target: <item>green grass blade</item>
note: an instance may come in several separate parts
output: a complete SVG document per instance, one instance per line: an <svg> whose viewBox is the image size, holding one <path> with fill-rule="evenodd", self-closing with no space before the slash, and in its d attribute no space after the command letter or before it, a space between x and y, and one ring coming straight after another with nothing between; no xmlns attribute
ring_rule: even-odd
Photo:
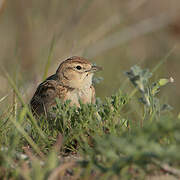
<svg viewBox="0 0 180 180"><path fill-rule="evenodd" d="M27 114L33 125L37 130L41 137L45 140L46 140L46 138L43 132L39 127L37 124L36 120L33 116L31 112L28 107L29 106L25 104L19 91L16 85L8 73L3 69L2 69L10 85L14 91L18 99L22 105L23 107L27 108Z"/></svg>
<svg viewBox="0 0 180 180"><path fill-rule="evenodd" d="M23 136L35 151L36 151L42 158L43 154L40 150L38 146L36 145L32 139L25 131L17 121L12 118L10 118L10 120L14 125L17 129Z"/></svg>
<svg viewBox="0 0 180 180"><path fill-rule="evenodd" d="M52 37L54 38L52 38L49 50L48 57L45 67L43 77L43 81L46 79L48 71L49 68L51 63L53 51L55 43L55 36Z"/></svg>
<svg viewBox="0 0 180 180"><path fill-rule="evenodd" d="M166 62L175 49L176 47L175 45L166 55L161 61L160 59L160 62L153 68L151 72L153 73L157 71L161 66L162 65Z"/></svg>

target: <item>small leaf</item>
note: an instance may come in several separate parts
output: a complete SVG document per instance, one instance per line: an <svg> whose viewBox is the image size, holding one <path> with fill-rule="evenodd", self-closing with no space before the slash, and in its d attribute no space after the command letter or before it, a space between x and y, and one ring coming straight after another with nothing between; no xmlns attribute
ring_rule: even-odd
<svg viewBox="0 0 180 180"><path fill-rule="evenodd" d="M159 80L159 85L162 86L167 85L165 84L169 83L169 79L166 79L164 78Z"/></svg>
<svg viewBox="0 0 180 180"><path fill-rule="evenodd" d="M173 107L168 104L163 104L161 108L161 111L169 111L173 109Z"/></svg>

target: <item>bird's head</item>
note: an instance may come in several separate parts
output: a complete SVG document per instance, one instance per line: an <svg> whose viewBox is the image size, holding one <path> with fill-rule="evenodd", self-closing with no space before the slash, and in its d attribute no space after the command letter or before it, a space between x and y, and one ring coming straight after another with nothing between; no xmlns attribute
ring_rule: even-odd
<svg viewBox="0 0 180 180"><path fill-rule="evenodd" d="M68 86L72 88L78 89L82 89L88 87L90 87L92 83L92 79L94 72L96 72L102 69L101 67L93 65L93 64L88 61L88 60L81 57L74 56L74 57L69 58L61 63L56 72L58 78L63 85Z"/></svg>

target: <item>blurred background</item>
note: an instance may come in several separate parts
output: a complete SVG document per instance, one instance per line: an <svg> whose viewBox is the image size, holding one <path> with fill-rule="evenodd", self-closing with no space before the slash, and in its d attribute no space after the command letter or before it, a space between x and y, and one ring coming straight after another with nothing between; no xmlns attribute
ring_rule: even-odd
<svg viewBox="0 0 180 180"><path fill-rule="evenodd" d="M73 55L82 56L99 65L103 66L104 70L96 76L102 76L104 80L96 86L97 92L97 96L103 98L114 93L128 82L128 87L133 88L127 80L124 72L130 69L130 67L136 64L144 68L148 68L151 70L163 59L167 58L167 61L158 70L154 75L154 80L164 77L165 78L173 77L175 82L162 89L161 94L163 101L168 101L170 105L174 107L174 111L178 114L180 103L180 82L179 80L180 72L180 1L178 0L115 0L78 0L74 1L64 0L30 0L32 1L16 0L10 1L4 0L0 0L0 64L1 68L0 73L0 109L2 109L12 102L12 91L2 69L9 73L16 83L26 102L29 102L38 84L46 77L55 72L57 67L61 61Z"/></svg>

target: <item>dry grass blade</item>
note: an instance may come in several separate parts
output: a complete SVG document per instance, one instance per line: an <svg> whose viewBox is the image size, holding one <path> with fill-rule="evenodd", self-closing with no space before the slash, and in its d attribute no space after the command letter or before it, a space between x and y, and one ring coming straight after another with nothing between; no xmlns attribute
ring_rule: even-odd
<svg viewBox="0 0 180 180"><path fill-rule="evenodd" d="M121 30L101 40L95 44L90 45L87 49L86 55L89 57L94 57L108 50L125 43L131 40L148 33L156 31L170 24L174 19L175 18L166 13L163 13L158 16L152 17L141 21L136 24L132 25Z"/></svg>
<svg viewBox="0 0 180 180"><path fill-rule="evenodd" d="M57 138L57 140L54 146L55 151L58 152L60 151L62 145L63 139L63 138L62 134L59 134Z"/></svg>
<svg viewBox="0 0 180 180"><path fill-rule="evenodd" d="M4 101L9 95L10 94L4 96L0 99L0 103Z"/></svg>
<svg viewBox="0 0 180 180"><path fill-rule="evenodd" d="M23 147L23 149L28 157L29 157L31 161L35 160L39 160L32 152L30 148L27 146L25 147ZM44 158L44 155L41 151L41 157Z"/></svg>
<svg viewBox="0 0 180 180"><path fill-rule="evenodd" d="M180 170L177 169L173 167L171 167L167 164L162 164L161 167L162 169L170 173L171 174L172 174L178 177L179 180L180 177Z"/></svg>
<svg viewBox="0 0 180 180"><path fill-rule="evenodd" d="M81 44L80 42L81 46L77 51L77 48L75 54L81 54L84 50L85 49L91 44L89 43L93 43L97 42L97 40L102 38L104 36L117 25L121 23L122 21L122 16L121 18L120 14L116 14L107 19L105 23L102 24L91 33L89 35L82 39Z"/></svg>
<svg viewBox="0 0 180 180"><path fill-rule="evenodd" d="M13 116L15 119L17 112L17 103L16 94L14 90L13 93Z"/></svg>
<svg viewBox="0 0 180 180"><path fill-rule="evenodd" d="M48 179L49 180L53 180L58 179L58 176L62 173L69 168L73 167L74 165L75 167L76 162L74 161L66 163L65 163L62 165L61 165L54 170L50 175Z"/></svg>
<svg viewBox="0 0 180 180"><path fill-rule="evenodd" d="M21 170L21 174L25 180L31 180L30 175L30 169L27 163L28 162L24 162L23 164L22 162L21 168L22 172Z"/></svg>
<svg viewBox="0 0 180 180"><path fill-rule="evenodd" d="M168 164L164 163L162 163L154 159L153 162L156 166L158 166L163 170L167 172L168 172L168 173L173 175L179 179L180 177L180 170L170 166Z"/></svg>

